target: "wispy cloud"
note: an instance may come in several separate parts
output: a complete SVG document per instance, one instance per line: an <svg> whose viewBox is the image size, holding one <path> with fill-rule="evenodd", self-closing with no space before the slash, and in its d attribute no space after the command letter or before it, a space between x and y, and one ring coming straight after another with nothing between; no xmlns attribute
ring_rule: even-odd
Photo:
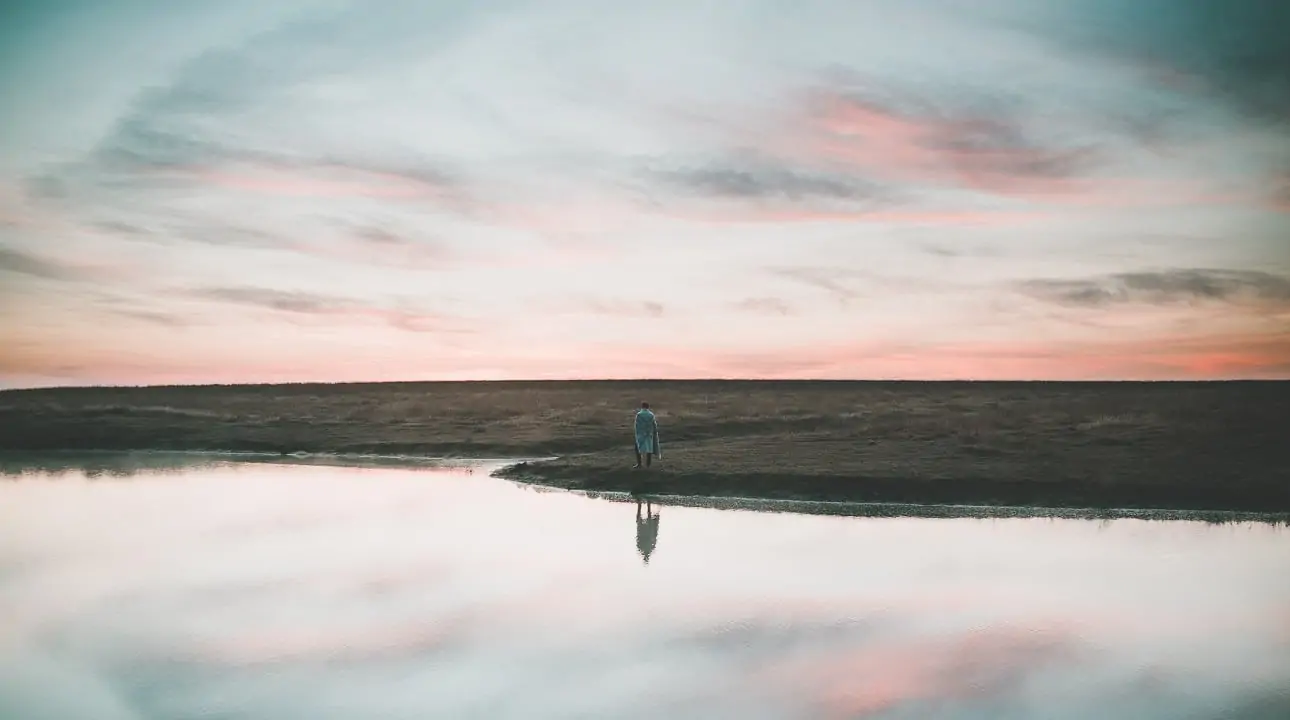
<svg viewBox="0 0 1290 720"><path fill-rule="evenodd" d="M822 291L843 304L863 296L864 292L861 286L867 277L862 273L840 268L804 267L779 267L769 269L770 274Z"/></svg>
<svg viewBox="0 0 1290 720"><path fill-rule="evenodd" d="M874 271L835 266L778 266L766 268L766 272L772 276L792 281L824 292L845 304L850 301L864 297L888 296L892 293L908 294L912 292L935 293L958 288L958 282L950 278L938 279L922 277L889 275Z"/></svg>
<svg viewBox="0 0 1290 720"><path fill-rule="evenodd" d="M338 319L375 320L399 329L414 332L441 332L460 333L473 331L459 318L402 304L380 305L340 296L298 291L288 291L250 287L208 287L189 290L186 294L193 298L272 311L283 314Z"/></svg>
<svg viewBox="0 0 1290 720"><path fill-rule="evenodd" d="M595 298L591 298L580 301L577 305L581 310L594 314L630 318L662 318L666 312L665 306L659 302L651 301L641 301Z"/></svg>
<svg viewBox="0 0 1290 720"><path fill-rule="evenodd" d="M354 261L414 268L439 268L450 267L463 260L464 253L456 252L436 237L425 237L422 233L414 236L376 225L367 224L349 229L358 247L345 246L332 252L338 258L343 255Z"/></svg>
<svg viewBox="0 0 1290 720"><path fill-rule="evenodd" d="M127 318L158 326L170 328L180 328L187 327L191 324L183 317L170 313L155 311L123 308L110 309L110 312L121 317Z"/></svg>
<svg viewBox="0 0 1290 720"><path fill-rule="evenodd" d="M944 243L928 242L920 245L921 250L930 255L943 258L999 258L1003 253L999 247L986 244L969 243Z"/></svg>
<svg viewBox="0 0 1290 720"><path fill-rule="evenodd" d="M386 229L372 226L356 228L355 232L355 236L364 242L377 246L401 246L411 244L408 239L393 233Z"/></svg>
<svg viewBox="0 0 1290 720"><path fill-rule="evenodd" d="M1064 200L1098 193L1101 150L1087 141L1064 140L1045 128L1037 110L1001 95L969 94L957 105L947 98L901 94L890 87L877 92L858 81L818 88L808 92L805 109L807 125L795 134L792 143L818 162L858 168L877 176L905 183L929 184L937 188L967 190L1009 197Z"/></svg>
<svg viewBox="0 0 1290 720"><path fill-rule="evenodd" d="M794 314L794 310L792 306L782 299L774 297L751 297L739 301L733 304L734 309L741 312L761 315L786 316Z"/></svg>
<svg viewBox="0 0 1290 720"><path fill-rule="evenodd" d="M684 165L672 168L653 168L645 176L678 189L709 196L728 199L806 201L821 199L871 202L881 200L891 194L880 185L850 176L790 167L765 158L744 157Z"/></svg>
<svg viewBox="0 0 1290 720"><path fill-rule="evenodd" d="M1269 301L1290 303L1290 278L1263 272L1207 269L1175 269L1160 271L1122 273L1078 280L1056 279L1036 279L1023 282L1020 287L1030 295L1051 302L1080 307L1101 307L1126 303L1167 304L1213 301L1229 302L1240 301Z"/></svg>
<svg viewBox="0 0 1290 720"><path fill-rule="evenodd" d="M292 200L375 200L432 204L465 212L471 207L458 174L446 161L359 127L339 136L317 120L331 113L316 114L311 121L281 121L295 114L321 111L301 91L339 71L373 67L380 59L360 57L376 47L362 41L358 27L374 20L344 15L349 27L331 26L339 17L287 24L229 47L201 51L165 80L144 86L85 154L46 166L26 178L27 193L35 199L62 203L78 211L127 204L149 212L166 213L178 198L206 194ZM328 48L328 36L339 44Z"/></svg>
<svg viewBox="0 0 1290 720"><path fill-rule="evenodd" d="M4 272L48 280L56 280L60 281L77 279L81 275L73 269L56 261L49 260L36 255L0 246L0 272Z"/></svg>
<svg viewBox="0 0 1290 720"><path fill-rule="evenodd" d="M90 221L87 225L90 229L100 232L127 237L137 237L150 238L155 234L149 229L138 224L116 219Z"/></svg>
<svg viewBox="0 0 1290 720"><path fill-rule="evenodd" d="M194 289L190 293L193 297L261 308L284 312L325 315L348 312L353 306L352 301L344 298L309 293L259 288L232 287Z"/></svg>

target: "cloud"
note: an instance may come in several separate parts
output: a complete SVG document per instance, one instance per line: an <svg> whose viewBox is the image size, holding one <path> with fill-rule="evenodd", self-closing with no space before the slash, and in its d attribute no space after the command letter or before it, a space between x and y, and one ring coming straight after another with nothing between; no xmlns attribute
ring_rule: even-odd
<svg viewBox="0 0 1290 720"><path fill-rule="evenodd" d="M40 200L61 200L67 198L69 194L67 183L55 173L39 173L26 178L22 181L22 187L25 195L29 198Z"/></svg>
<svg viewBox="0 0 1290 720"><path fill-rule="evenodd" d="M666 312L665 306L655 301L636 301L622 300L588 299L579 304L586 311L594 314L635 318L662 318Z"/></svg>
<svg viewBox="0 0 1290 720"><path fill-rule="evenodd" d="M194 297L262 308L283 312L326 315L348 312L352 306L352 301L343 298L302 292L288 291L260 288L218 287L193 290L190 294Z"/></svg>
<svg viewBox="0 0 1290 720"><path fill-rule="evenodd" d="M345 247L330 253L320 248L312 249L317 253L381 265L422 268L446 266L461 259L460 255L435 238L427 238L419 235L413 236L375 225L360 225L351 229L355 247Z"/></svg>
<svg viewBox="0 0 1290 720"><path fill-rule="evenodd" d="M1017 220L1022 213L981 211L974 208L960 209L923 198L921 192L898 184L877 182L860 168L835 166L824 168L808 159L779 158L759 152L740 150L725 154L716 159L694 160L656 160L637 174L637 196L649 199L639 205L641 212L654 212L685 221L707 224L786 225L809 223L931 224L1002 223Z"/></svg>
<svg viewBox="0 0 1290 720"><path fill-rule="evenodd" d="M373 115L360 104L337 104L314 91L338 73L371 73L390 60L389 49L366 33L388 24L397 38L409 39L414 31L393 21L416 9L406 7L405 12L321 14L309 21L288 23L229 46L202 50L162 81L144 85L86 153L27 176L28 197L65 203L81 211L87 204L114 205L127 198L131 204L154 210L167 210L177 195L215 191L278 198L379 199L438 203L464 210L471 202L463 194L460 175L444 160L412 146L407 140L369 129Z"/></svg>
<svg viewBox="0 0 1290 720"><path fill-rule="evenodd" d="M356 219L334 220L324 217L296 223L295 227L279 227L265 223L260 229L247 224L264 218L230 219L193 211L167 210L153 214L148 228L141 223L114 219L92 222L87 226L96 232L159 245L173 245L188 242L234 251L266 251L288 253L321 261L411 270L438 269L461 261L464 257L437 239L428 239L425 232L397 232L379 224Z"/></svg>
<svg viewBox="0 0 1290 720"><path fill-rule="evenodd" d="M151 238L154 233L144 226L121 220L109 219L107 220L98 220L88 223L88 227L93 230L110 234L134 238Z"/></svg>
<svg viewBox="0 0 1290 720"><path fill-rule="evenodd" d="M858 200L871 201L883 198L886 193L882 188L872 183L864 183L852 177L792 168L763 159L747 158L741 161L710 162L672 169L655 169L648 172L647 177L681 189L713 197L750 200L779 199L802 201L819 199L834 200Z"/></svg>
<svg viewBox="0 0 1290 720"><path fill-rule="evenodd" d="M357 228L354 232L355 236L363 242L378 246L400 246L409 244L409 240L399 235L397 235L383 228L371 226Z"/></svg>
<svg viewBox="0 0 1290 720"><path fill-rule="evenodd" d="M920 249L926 254L942 258L997 258L1003 255L1001 249L996 246L981 244L966 244L960 243L948 244L930 242L919 245Z"/></svg>
<svg viewBox="0 0 1290 720"><path fill-rule="evenodd" d="M77 271L62 264L20 251L0 246L0 271L42 279L62 281L79 279L80 275Z"/></svg>
<svg viewBox="0 0 1290 720"><path fill-rule="evenodd" d="M166 237L191 241L208 245L235 248L265 250L303 250L308 248L298 242L281 237L274 233L226 221L195 216L186 218L178 217L166 224Z"/></svg>
<svg viewBox="0 0 1290 720"><path fill-rule="evenodd" d="M752 297L734 303L733 308L740 312L762 315L769 315L786 316L794 314L793 307L780 298L770 297Z"/></svg>
<svg viewBox="0 0 1290 720"><path fill-rule="evenodd" d="M190 290L185 294L194 298L250 307L293 315L343 319L376 320L402 330L414 332L474 332L461 324L460 319L442 314L428 312L422 309L400 305L393 307L365 302L345 297L307 292L248 287L208 287Z"/></svg>
<svg viewBox="0 0 1290 720"><path fill-rule="evenodd" d="M153 214L149 228L140 223L116 219L93 221L86 226L99 233L163 245L190 242L224 249L286 252L324 260L390 267L423 269L442 266L459 258L440 242L403 234L372 224L352 221L318 222L318 227L302 233L303 223L292 229L260 229L244 224L243 220L234 221L202 213L169 210Z"/></svg>
<svg viewBox="0 0 1290 720"><path fill-rule="evenodd" d="M338 42L329 53L322 47L328 37L353 33L354 25L331 24L340 18L330 18L321 22L287 23L274 30L256 35L237 45L203 50L179 68L168 81L143 88L92 152L92 161L103 167L128 171L143 168L185 168L207 166L231 159L253 161L267 158L287 160L298 155L290 151L299 134L280 147L269 146L255 131L254 114L272 105L289 106L293 87L342 68L345 54L355 48Z"/></svg>
<svg viewBox="0 0 1290 720"><path fill-rule="evenodd" d="M861 297L864 293L856 287L856 281L865 277L854 271L837 268L821 267L783 267L779 268L770 268L769 272L773 275L799 283L824 292L845 304L849 301Z"/></svg>
<svg viewBox="0 0 1290 720"><path fill-rule="evenodd" d="M171 328L180 328L189 326L189 322L180 316L163 312L132 309L112 309L110 313L123 317L141 321L154 325Z"/></svg>
<svg viewBox="0 0 1290 720"><path fill-rule="evenodd" d="M212 214L163 207L151 212L142 212L124 205L115 208L115 213L129 218L114 217L87 221L82 226L97 234L160 245L189 242L221 248L260 250L284 250L307 251L308 246L266 230L250 227L247 223L255 221L249 218L234 220Z"/></svg>
<svg viewBox="0 0 1290 720"><path fill-rule="evenodd" d="M904 88L886 81L836 69L805 95L804 125L796 130L788 150L795 146L822 162L858 168L890 180L972 190L1007 196L1073 195L1084 191L1081 180L1099 165L1100 151L1087 138L1076 142L1046 129L1036 108L999 92L964 86L936 95Z"/></svg>
<svg viewBox="0 0 1290 720"><path fill-rule="evenodd" d="M937 293L958 287L955 281L948 279L941 280L922 276L898 276L838 266L779 266L765 268L769 274L824 291L844 304L851 300L894 292L903 293L917 292L922 293Z"/></svg>
<svg viewBox="0 0 1290 720"><path fill-rule="evenodd" d="M1121 273L1078 280L1036 279L1021 283L1022 292L1046 301L1077 307L1102 307L1117 304L1135 303L1144 304L1169 304L1214 301L1290 302L1290 278L1263 272L1207 269L1177 269L1160 271Z"/></svg>

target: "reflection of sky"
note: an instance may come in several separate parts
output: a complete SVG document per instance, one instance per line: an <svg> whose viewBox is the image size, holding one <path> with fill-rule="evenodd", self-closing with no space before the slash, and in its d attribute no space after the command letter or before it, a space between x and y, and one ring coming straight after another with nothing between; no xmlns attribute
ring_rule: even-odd
<svg viewBox="0 0 1290 720"><path fill-rule="evenodd" d="M255 717L921 717L934 710L942 717L1175 718L1290 707L1276 689L1290 686L1290 548L1283 529L1266 526L1127 521L853 519L663 507L658 546L646 567L635 550L633 506L514 486L476 472L246 465L121 480L10 480L0 490L0 715L68 718Z"/></svg>
<svg viewBox="0 0 1290 720"><path fill-rule="evenodd" d="M0 34L0 312L0 385L123 382L629 376L895 377L1285 377L1290 370L1290 221L1290 58L1278 29L1290 24L1290 8L1261 0L1061 0L858 0L703 2L664 0L627 7L584 0L360 3L337 0L178 2L7 2Z"/></svg>

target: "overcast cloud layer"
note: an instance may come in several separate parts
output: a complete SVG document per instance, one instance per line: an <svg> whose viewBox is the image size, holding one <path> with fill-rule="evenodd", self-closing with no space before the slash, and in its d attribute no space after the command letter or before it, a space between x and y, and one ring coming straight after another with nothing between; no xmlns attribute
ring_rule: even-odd
<svg viewBox="0 0 1290 720"><path fill-rule="evenodd" d="M668 0L632 5L587 0L182 2L82 1L7 3L0 19L0 377L2 385L558 377L1092 378L1290 377L1290 52L1279 29L1290 26L1290 4L1255 0L1073 0L1039 3L1023 0Z"/></svg>

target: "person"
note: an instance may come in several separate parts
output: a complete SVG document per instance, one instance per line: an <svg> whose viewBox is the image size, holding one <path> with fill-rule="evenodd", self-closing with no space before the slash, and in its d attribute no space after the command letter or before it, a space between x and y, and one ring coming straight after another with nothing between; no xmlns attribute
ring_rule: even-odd
<svg viewBox="0 0 1290 720"><path fill-rule="evenodd" d="M636 504L637 549L642 557L644 564L648 565L651 555L656 547L657 541L659 521L659 514L653 511L649 502L646 503L646 515L642 519L641 510L641 503L638 498Z"/></svg>
<svg viewBox="0 0 1290 720"><path fill-rule="evenodd" d="M644 466L649 467L654 456L661 458L661 449L658 439L658 426L657 419L648 402L642 402L640 409L636 412L634 427L636 463L632 469L638 469L642 467L642 454L644 457Z"/></svg>

